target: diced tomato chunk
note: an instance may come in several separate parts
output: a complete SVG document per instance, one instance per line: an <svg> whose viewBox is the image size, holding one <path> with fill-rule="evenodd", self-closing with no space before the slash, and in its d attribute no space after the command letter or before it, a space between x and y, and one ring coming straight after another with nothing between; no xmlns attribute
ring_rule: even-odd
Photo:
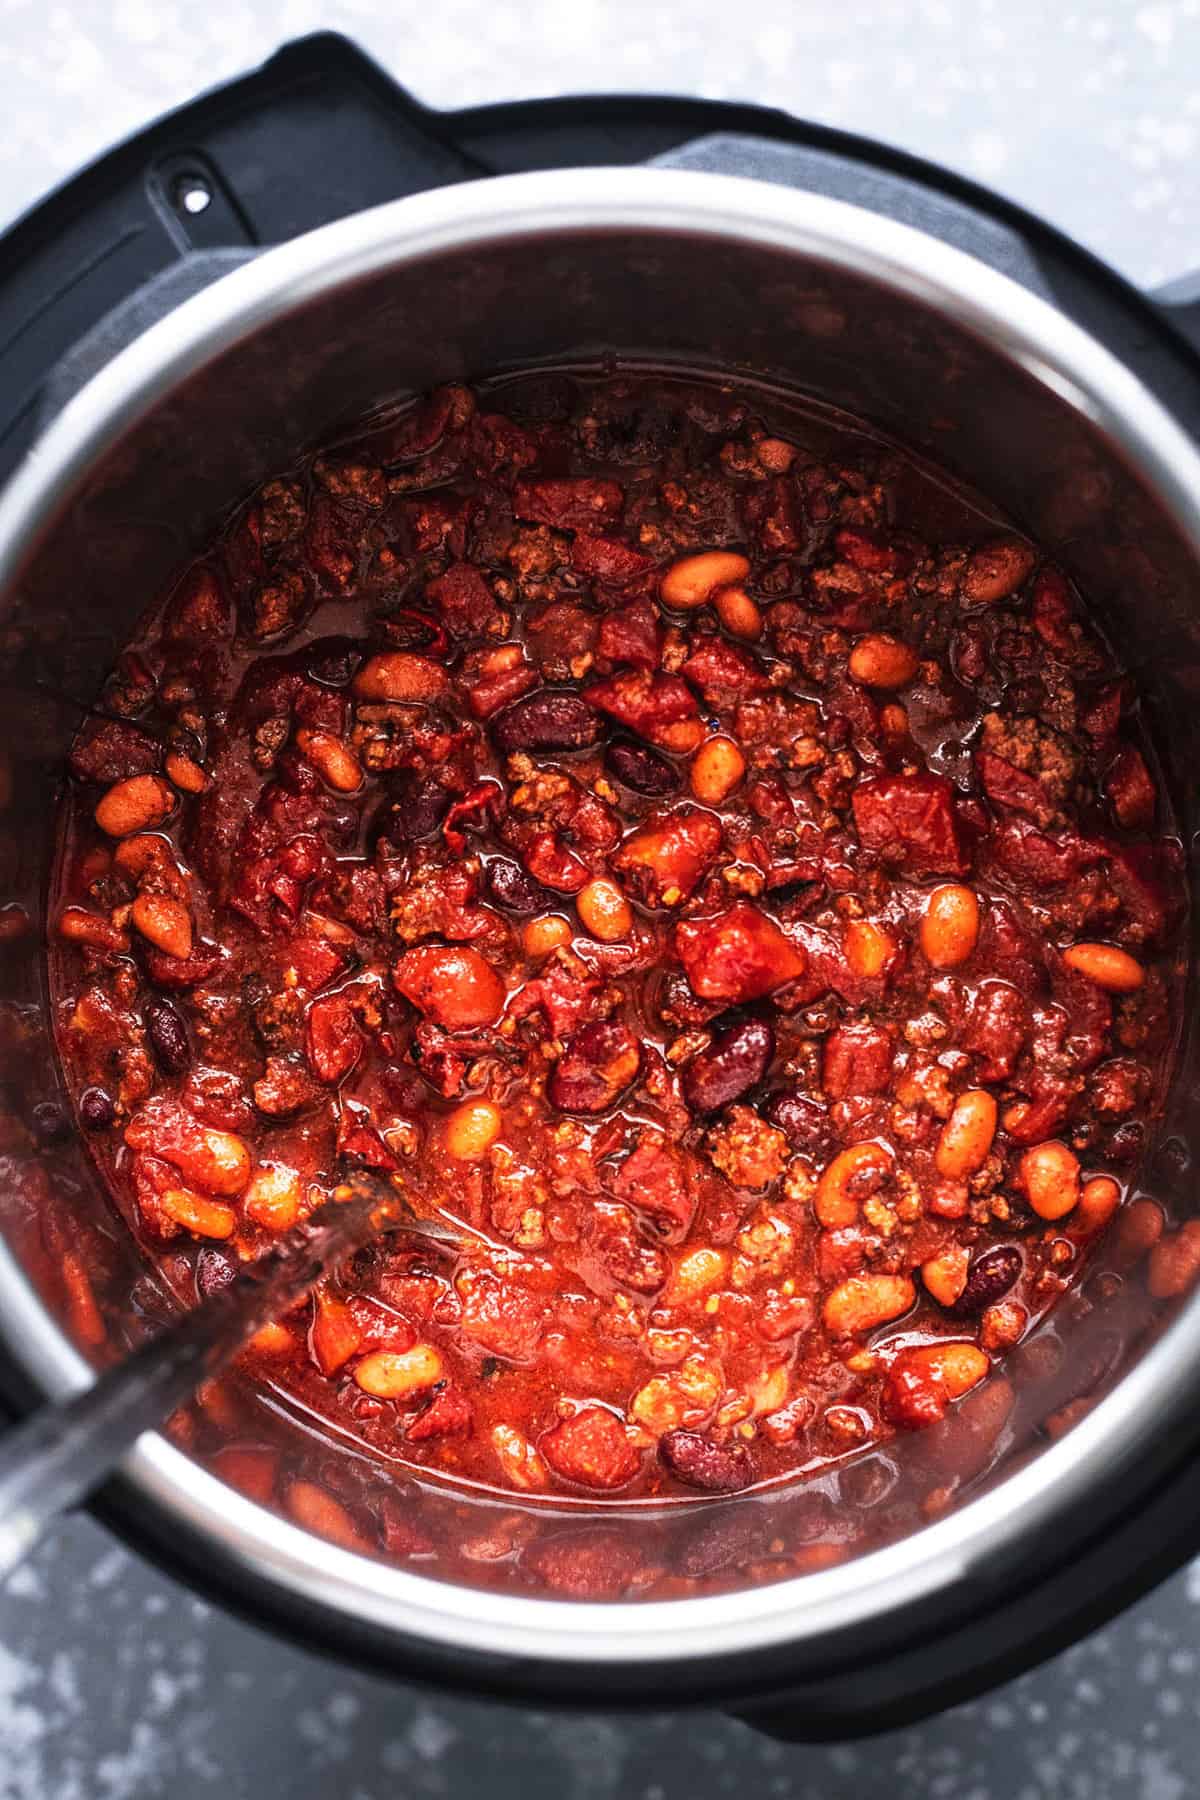
<svg viewBox="0 0 1200 1800"><path fill-rule="evenodd" d="M771 994L805 974L806 958L772 919L748 902L741 902L709 921L680 923L676 931L676 946L692 989L702 998L738 1005Z"/></svg>
<svg viewBox="0 0 1200 1800"><path fill-rule="evenodd" d="M505 987L492 965L476 950L467 946L420 945L405 952L393 966L393 979L396 989L436 1023L452 1032L493 1024L503 1008Z"/></svg>
<svg viewBox="0 0 1200 1800"><path fill-rule="evenodd" d="M886 775L858 784L851 799L860 842L888 862L897 863L913 873L964 873L969 865L955 813L953 790L946 779L928 772L909 775Z"/></svg>
<svg viewBox="0 0 1200 1800"><path fill-rule="evenodd" d="M616 1416L602 1406L588 1406L560 1422L541 1438L539 1448L549 1464L562 1477L579 1485L599 1490L607 1490L626 1485L638 1471L641 1459Z"/></svg>

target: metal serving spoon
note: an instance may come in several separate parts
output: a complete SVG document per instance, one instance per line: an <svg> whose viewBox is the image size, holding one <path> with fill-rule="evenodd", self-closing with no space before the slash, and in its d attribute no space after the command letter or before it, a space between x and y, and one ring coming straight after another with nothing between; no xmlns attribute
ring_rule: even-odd
<svg viewBox="0 0 1200 1800"><path fill-rule="evenodd" d="M458 1249L473 1233L444 1219L419 1217L400 1193L380 1177L364 1171L349 1177L333 1198L237 1274L232 1281L123 1360L100 1374L91 1386L69 1400L43 1407L0 1440L0 1583L20 1563L53 1519L81 1501L107 1477L142 1432L159 1426L206 1380L223 1368L254 1333L306 1296L319 1279L385 1230L402 1230Z"/></svg>

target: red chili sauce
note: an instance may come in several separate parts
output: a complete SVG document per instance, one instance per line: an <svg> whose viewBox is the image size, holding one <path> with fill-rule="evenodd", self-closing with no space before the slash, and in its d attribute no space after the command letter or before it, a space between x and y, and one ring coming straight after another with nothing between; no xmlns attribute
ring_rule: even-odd
<svg viewBox="0 0 1200 1800"><path fill-rule="evenodd" d="M468 1228L461 1256L396 1233L360 1255L249 1350L242 1367L378 1457L523 1496L696 1499L826 1468L935 1424L987 1379L1072 1282L1131 1184L1168 1075L1174 1012L1169 956L1183 898L1169 816L1129 687L1067 578L985 508L891 447L760 394L652 376L553 376L444 389L261 488L145 622L74 743L63 821L53 974L59 1046L79 1116L114 1192L181 1296L209 1291L364 1163ZM316 1483L299 1479L281 1497L296 1516L350 1542L371 1539ZM1177 1292L1200 1263L1200 1242L1187 1226L1155 1249L1150 1286Z"/></svg>

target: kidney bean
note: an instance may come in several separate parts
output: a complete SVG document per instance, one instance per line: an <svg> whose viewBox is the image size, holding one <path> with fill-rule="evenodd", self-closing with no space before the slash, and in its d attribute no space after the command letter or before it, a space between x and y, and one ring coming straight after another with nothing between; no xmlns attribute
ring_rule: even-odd
<svg viewBox="0 0 1200 1800"><path fill-rule="evenodd" d="M770 1123L783 1130L793 1150L816 1156L824 1155L830 1141L832 1128L827 1109L809 1095L796 1091L780 1090L770 1095L763 1108L764 1115Z"/></svg>
<svg viewBox="0 0 1200 1800"><path fill-rule="evenodd" d="M182 1075L190 1065L191 1053L186 1027L182 1016L173 1003L164 996L152 995L144 1002L143 1013L148 1038L157 1062L165 1074Z"/></svg>
<svg viewBox="0 0 1200 1800"><path fill-rule="evenodd" d="M485 884L489 894L496 903L519 916L530 915L558 903L557 896L534 880L520 864L506 858L495 858L488 865L485 876Z"/></svg>
<svg viewBox="0 0 1200 1800"><path fill-rule="evenodd" d="M659 1444L659 1456L665 1467L687 1485L711 1492L733 1492L745 1488L754 1477L749 1456L744 1449L718 1444L704 1434L679 1428L664 1435Z"/></svg>
<svg viewBox="0 0 1200 1800"><path fill-rule="evenodd" d="M694 1112L710 1113L736 1100L763 1079L774 1053L775 1035L770 1025L764 1021L752 1019L731 1026L716 1036L709 1047L701 1052L686 1065L682 1077L683 1096Z"/></svg>
<svg viewBox="0 0 1200 1800"><path fill-rule="evenodd" d="M330 636L312 641L304 649L304 671L310 677L323 685L336 688L347 685L363 660L364 648L359 641L346 637ZM425 645L414 645L415 649Z"/></svg>
<svg viewBox="0 0 1200 1800"><path fill-rule="evenodd" d="M641 1048L626 1025L611 1021L586 1025L572 1037L552 1071L547 1087L547 1094L553 1105L564 1111L591 1114L607 1110L636 1080L642 1064Z"/></svg>
<svg viewBox="0 0 1200 1800"><path fill-rule="evenodd" d="M636 792L655 798L668 796L677 792L682 784L680 774L667 758L648 746L618 739L609 743L605 751L605 767L616 779Z"/></svg>
<svg viewBox="0 0 1200 1800"><path fill-rule="evenodd" d="M972 1259L968 1267L965 1285L950 1310L955 1317L970 1317L979 1314L1008 1293L1020 1276L1023 1264L1021 1253L1013 1246L997 1245L984 1251Z"/></svg>
<svg viewBox="0 0 1200 1800"><path fill-rule="evenodd" d="M114 1099L101 1087L89 1087L81 1094L79 1102L79 1115L86 1130L99 1131L109 1128L115 1122L116 1110Z"/></svg>
<svg viewBox="0 0 1200 1800"><path fill-rule="evenodd" d="M367 830L367 844L373 853L380 839L385 838L397 846L423 841L439 830L452 803L453 795L431 776L422 776L410 768L391 773L386 780L386 794L373 816Z"/></svg>
<svg viewBox="0 0 1200 1800"><path fill-rule="evenodd" d="M601 734L602 722L597 712L576 693L542 691L521 698L493 718L489 727L494 743L502 753L581 749L596 744Z"/></svg>
<svg viewBox="0 0 1200 1800"><path fill-rule="evenodd" d="M199 1250L195 1266L195 1283L200 1299L206 1299L221 1291L232 1283L237 1273L236 1263L228 1253L206 1245Z"/></svg>

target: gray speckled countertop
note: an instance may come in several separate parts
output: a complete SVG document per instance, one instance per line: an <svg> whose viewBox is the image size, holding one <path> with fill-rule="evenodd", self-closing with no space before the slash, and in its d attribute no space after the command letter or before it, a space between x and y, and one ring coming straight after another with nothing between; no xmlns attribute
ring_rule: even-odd
<svg viewBox="0 0 1200 1800"><path fill-rule="evenodd" d="M528 1714L415 1692L303 1654L205 1606L129 1555L87 1518L63 1526L0 1597L0 1800L328 1800L477 1796L485 1787L576 1800L709 1800L750 1791L787 1800L928 1796L930 1800L1181 1800L1196 1793L1200 1749L1200 1564L1058 1660L990 1697L922 1726L856 1746L786 1750L717 1714L620 1719ZM430 104L448 106L582 88L672 90L760 100L896 142L990 183L1054 220L1138 281L1152 285L1200 267L1200 189L1194 167L1200 142L1200 0L1086 0L1056 10L1043 0L844 0L835 8L772 0L737 10L725 0L491 0L345 0L183 4L178 0L0 0L0 68L6 107L0 141L0 225L125 132L267 56L282 40L322 27L345 30Z"/></svg>

